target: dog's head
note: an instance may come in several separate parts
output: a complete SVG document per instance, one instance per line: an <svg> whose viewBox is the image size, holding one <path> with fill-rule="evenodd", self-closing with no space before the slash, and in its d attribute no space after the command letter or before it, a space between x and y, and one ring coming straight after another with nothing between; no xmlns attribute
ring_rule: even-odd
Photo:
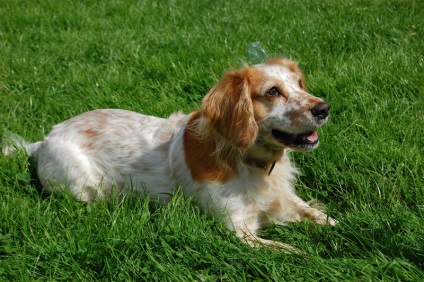
<svg viewBox="0 0 424 282"><path fill-rule="evenodd" d="M257 65L242 68L241 70L228 72L223 78L204 98L201 111L203 115L210 123L215 130L219 134L234 146L241 149L248 149L255 145L255 142L282 149L287 148L306 151L316 148L319 143L318 135L316 129L326 123L328 119L329 105L322 100L308 93L306 88L303 74L294 62L286 59L273 59Z"/></svg>

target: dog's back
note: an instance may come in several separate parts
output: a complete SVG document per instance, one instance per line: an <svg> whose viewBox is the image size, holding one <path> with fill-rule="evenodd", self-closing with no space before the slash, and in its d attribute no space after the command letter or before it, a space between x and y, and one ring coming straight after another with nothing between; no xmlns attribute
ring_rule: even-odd
<svg viewBox="0 0 424 282"><path fill-rule="evenodd" d="M97 110L82 114L56 125L43 141L26 145L27 151L34 159L39 179L45 190L49 190L60 187L68 189L76 198L85 201L90 201L96 198L110 197L112 190L118 193L131 191L136 193L148 192L153 198L166 201L170 196L176 184L170 176L169 155L169 147L174 134L182 126L184 115L178 115L168 119L147 116L124 110ZM148 186L149 191L144 191Z"/></svg>

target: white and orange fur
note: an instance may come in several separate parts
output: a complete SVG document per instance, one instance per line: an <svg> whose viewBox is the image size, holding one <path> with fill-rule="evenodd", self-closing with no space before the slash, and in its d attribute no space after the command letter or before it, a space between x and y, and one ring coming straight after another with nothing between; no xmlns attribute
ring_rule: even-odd
<svg viewBox="0 0 424 282"><path fill-rule="evenodd" d="M318 136L315 130L327 122L329 106L321 99L313 96L306 91L303 75L295 63L286 59L273 59L257 65L226 73L222 79L204 98L200 109L188 115L174 114L167 119L139 114L131 111L108 109L87 112L56 125L43 141L26 145L27 152L34 158L39 179L45 190L66 188L79 200L88 202L100 198L109 198L112 193L149 194L153 200L168 202L176 188L180 185L185 195L195 198L201 209L222 219L225 225L251 246L267 245L280 246L286 249L294 250L285 244L256 237L258 229L273 223L297 222L306 217L319 224L335 225L336 221L329 217L323 212L309 205L297 196L293 185L297 172L290 161L288 152L292 150L303 151L312 150L318 146Z"/></svg>

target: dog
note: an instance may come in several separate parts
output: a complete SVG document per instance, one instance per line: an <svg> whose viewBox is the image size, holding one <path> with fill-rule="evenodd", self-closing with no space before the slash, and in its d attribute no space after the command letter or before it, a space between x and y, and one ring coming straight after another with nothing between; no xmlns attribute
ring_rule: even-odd
<svg viewBox="0 0 424 282"><path fill-rule="evenodd" d="M259 64L227 72L219 82L205 96L199 109L188 115L177 113L167 119L139 114L131 111L112 109L95 110L78 115L55 126L43 141L25 145L27 152L34 160L39 180L46 191L57 189L67 189L79 200L89 202L99 198L110 198L114 193L143 195L147 193L153 200L168 203L179 184L186 196L193 197L203 211L219 217L226 226L245 242L252 246L271 245L294 251L292 247L286 244L257 237L257 230L273 223L299 222L305 217L318 224L335 225L336 221L321 211L311 206L296 195L294 188L295 179L298 172L289 160L289 151L311 151L320 144L316 130L327 122L329 114L329 104L307 92L304 76L296 63L287 59L281 58L269 60Z"/></svg>

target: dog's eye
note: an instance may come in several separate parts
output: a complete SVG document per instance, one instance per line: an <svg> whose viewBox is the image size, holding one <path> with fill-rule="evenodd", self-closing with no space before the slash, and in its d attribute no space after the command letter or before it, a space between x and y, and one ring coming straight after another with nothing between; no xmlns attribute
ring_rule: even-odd
<svg viewBox="0 0 424 282"><path fill-rule="evenodd" d="M267 95L271 97L275 97L276 96L281 95L281 93L278 89L277 87L273 87L267 91Z"/></svg>

